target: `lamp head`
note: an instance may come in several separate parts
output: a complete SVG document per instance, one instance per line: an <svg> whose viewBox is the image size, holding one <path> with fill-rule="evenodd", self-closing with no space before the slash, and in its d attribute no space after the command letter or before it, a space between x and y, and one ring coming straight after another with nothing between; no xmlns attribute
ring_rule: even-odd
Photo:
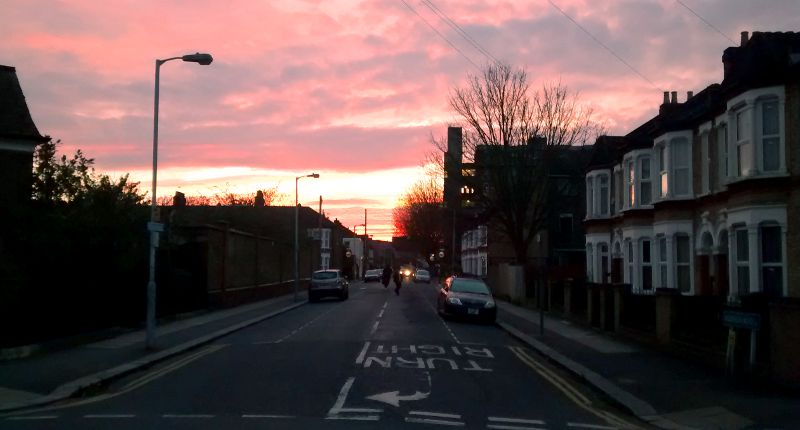
<svg viewBox="0 0 800 430"><path fill-rule="evenodd" d="M317 178L318 178L321 176L317 173L311 173L313 174L308 175L308 177Z"/></svg>
<svg viewBox="0 0 800 430"><path fill-rule="evenodd" d="M193 62L197 63L201 65L207 65L212 64L213 58L210 54L206 53L198 53L192 54L188 54L181 57L182 60L186 62Z"/></svg>

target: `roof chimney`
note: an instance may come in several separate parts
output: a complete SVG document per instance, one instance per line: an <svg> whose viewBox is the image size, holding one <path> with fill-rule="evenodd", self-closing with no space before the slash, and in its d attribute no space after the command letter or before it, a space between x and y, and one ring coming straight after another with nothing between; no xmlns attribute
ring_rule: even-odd
<svg viewBox="0 0 800 430"><path fill-rule="evenodd" d="M687 91L687 101L693 97L693 91Z"/></svg>
<svg viewBox="0 0 800 430"><path fill-rule="evenodd" d="M677 103L677 91L672 91L671 94L671 99L670 103L675 104Z"/></svg>
<svg viewBox="0 0 800 430"><path fill-rule="evenodd" d="M746 31L742 31L741 34L741 41L740 46L744 46L748 41L748 37L749 33Z"/></svg>
<svg viewBox="0 0 800 430"><path fill-rule="evenodd" d="M669 93L668 91L664 91L663 94L663 104L668 104L669 102Z"/></svg>

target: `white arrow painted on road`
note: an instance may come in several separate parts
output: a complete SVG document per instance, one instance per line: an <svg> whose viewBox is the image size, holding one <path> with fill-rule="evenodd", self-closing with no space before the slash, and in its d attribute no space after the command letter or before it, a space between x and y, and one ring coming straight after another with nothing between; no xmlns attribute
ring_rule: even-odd
<svg viewBox="0 0 800 430"><path fill-rule="evenodd" d="M401 401L413 401L420 400L424 399L428 397L430 393L422 393L416 390L415 394L405 396L401 396L398 391L392 391L390 392L382 393L367 397L367 399L372 400L383 402L394 406L399 407Z"/></svg>
<svg viewBox="0 0 800 430"><path fill-rule="evenodd" d="M399 407L401 401L413 401L427 399L430 395L432 387L430 373L426 371L424 372L428 388L426 392L415 391L415 393L411 395L401 396L399 391L394 391L382 393L366 397L368 399L383 402L394 406Z"/></svg>

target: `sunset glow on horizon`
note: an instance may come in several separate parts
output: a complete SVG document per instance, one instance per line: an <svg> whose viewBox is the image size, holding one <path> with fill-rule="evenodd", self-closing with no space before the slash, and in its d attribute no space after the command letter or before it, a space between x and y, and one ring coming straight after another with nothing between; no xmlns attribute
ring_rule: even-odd
<svg viewBox="0 0 800 430"><path fill-rule="evenodd" d="M152 156L154 60L202 51L212 54L215 62L207 66L174 61L161 66L158 195L212 195L218 192L250 193L275 186L287 198L281 204L294 204L294 177L316 172L321 178L300 180L299 202L316 209L320 195L326 214L349 228L362 223L366 207L370 234L387 241L392 236L391 209L404 190L424 174L421 165L427 152L434 150L429 139L446 135L446 125L457 121L447 103L450 92L490 59L457 31L462 29L494 58L528 71L532 91L557 80L579 94L583 103L592 106L611 134L625 134L656 114L664 91L678 91L683 102L687 91L697 92L722 79L721 55L726 47L738 45L740 31L797 31L800 25L796 0L771 1L767 6L747 0L682 1L664 0L623 1L555 0L556 8L546 0L519 2L497 1L374 2L349 0L268 2L199 0L191 2L6 0L0 10L0 64L15 67L32 116L41 133L63 141L61 151L69 154L79 148L95 162L96 171L116 176L127 173L149 194ZM455 28L437 10L459 25ZM614 52L610 53L583 30Z"/></svg>

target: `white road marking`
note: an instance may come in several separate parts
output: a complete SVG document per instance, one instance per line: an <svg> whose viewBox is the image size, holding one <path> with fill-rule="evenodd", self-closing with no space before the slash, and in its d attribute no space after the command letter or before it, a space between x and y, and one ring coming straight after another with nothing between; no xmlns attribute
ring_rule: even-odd
<svg viewBox="0 0 800 430"><path fill-rule="evenodd" d="M434 424L442 425L455 426L464 426L465 424L464 422L456 421L450 421L433 419L421 418L406 417L404 421L411 423Z"/></svg>
<svg viewBox="0 0 800 430"><path fill-rule="evenodd" d="M526 424L543 425L545 424L545 421L539 420L521 419L517 418L495 417L488 417L488 421L498 422Z"/></svg>
<svg viewBox="0 0 800 430"><path fill-rule="evenodd" d="M355 364L359 365L363 363L365 356L370 345L370 341L366 341L360 353L356 359Z"/></svg>
<svg viewBox="0 0 800 430"><path fill-rule="evenodd" d="M242 417L243 418L253 419L258 418L272 418L291 419L296 417L292 415L286 415L264 414L243 414Z"/></svg>
<svg viewBox="0 0 800 430"><path fill-rule="evenodd" d="M301 326L293 330L287 335L275 341L263 341L253 342L252 345L263 344L277 344L282 342L293 336L297 333L313 323L322 317L326 315L337 307L331 307L330 309L324 312L313 319L307 322Z"/></svg>
<svg viewBox="0 0 800 430"><path fill-rule="evenodd" d="M375 322L370 332L370 336L373 336L375 332L376 332L380 322L379 320Z"/></svg>
<svg viewBox="0 0 800 430"><path fill-rule="evenodd" d="M31 420L49 420L56 419L59 417L56 415L42 415L38 416L19 416L6 418L6 420L18 421Z"/></svg>
<svg viewBox="0 0 800 430"><path fill-rule="evenodd" d="M181 419L185 418L190 419L200 419L211 418L215 417L215 415L207 414L165 414L161 416L163 417L161 418L176 418Z"/></svg>
<svg viewBox="0 0 800 430"><path fill-rule="evenodd" d="M432 417L444 418L461 419L461 416L457 414L452 414L433 412L421 411L417 411L413 410L408 413L411 415L429 416Z"/></svg>
<svg viewBox="0 0 800 430"><path fill-rule="evenodd" d="M486 427L491 429L506 430L546 430L542 427L534 427L520 426L508 425L494 424L490 424Z"/></svg>
<svg viewBox="0 0 800 430"><path fill-rule="evenodd" d="M91 419L113 419L130 418L134 418L137 416L134 414L88 414L83 416L84 418Z"/></svg>
<svg viewBox="0 0 800 430"><path fill-rule="evenodd" d="M329 412L329 415L335 415L344 405L347 396L354 382L355 377L349 377L346 381L339 393L336 401Z"/></svg>
<svg viewBox="0 0 800 430"><path fill-rule="evenodd" d="M619 428L617 427L601 425L594 424L576 423L567 423L567 427L580 428L592 429L603 430L618 430Z"/></svg>
<svg viewBox="0 0 800 430"><path fill-rule="evenodd" d="M376 415L367 415L365 416L329 416L324 419L329 420L345 420L366 421L378 421L380 417Z"/></svg>

